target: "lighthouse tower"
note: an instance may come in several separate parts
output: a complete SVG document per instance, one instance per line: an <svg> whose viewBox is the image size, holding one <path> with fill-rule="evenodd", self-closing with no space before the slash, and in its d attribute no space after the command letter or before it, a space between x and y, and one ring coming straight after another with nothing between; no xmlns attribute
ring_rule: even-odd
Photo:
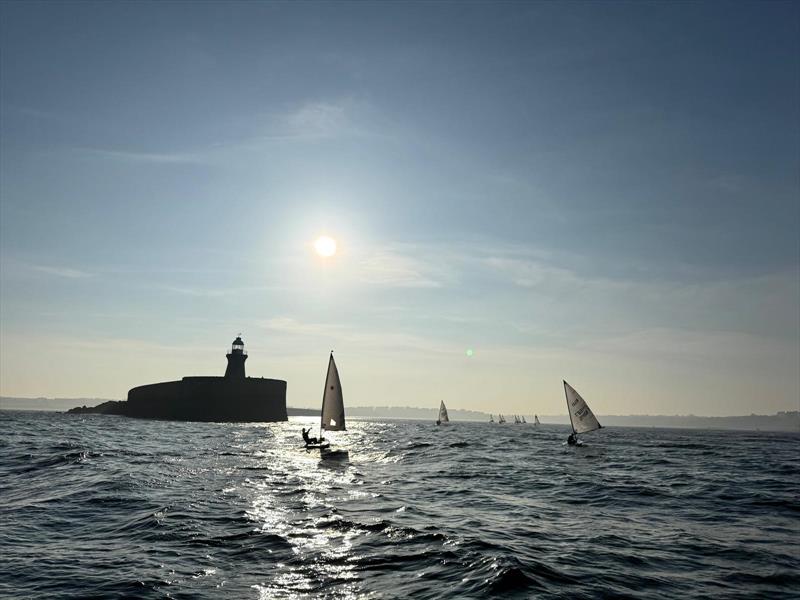
<svg viewBox="0 0 800 600"><path fill-rule="evenodd" d="M246 377L245 372L245 362L247 358L247 354L244 348L244 343L239 335L233 342L231 352L226 355L228 363L225 374L226 378L244 379Z"/></svg>

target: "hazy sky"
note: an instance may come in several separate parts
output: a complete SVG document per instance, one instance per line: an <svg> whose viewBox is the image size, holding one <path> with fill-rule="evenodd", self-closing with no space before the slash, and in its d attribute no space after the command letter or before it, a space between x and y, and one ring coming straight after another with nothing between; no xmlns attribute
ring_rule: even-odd
<svg viewBox="0 0 800 600"><path fill-rule="evenodd" d="M347 404L438 406L511 413L565 413L562 378L578 389L597 413L735 414L799 409L800 374L800 5L791 2L723 3L147 3L16 3L2 3L0 18L0 394L123 398L134 385L225 372L225 351L240 331L249 351L248 374L286 379L290 406L319 406L330 348L335 349ZM327 261L314 254L311 244L323 232L337 239L340 252Z"/></svg>

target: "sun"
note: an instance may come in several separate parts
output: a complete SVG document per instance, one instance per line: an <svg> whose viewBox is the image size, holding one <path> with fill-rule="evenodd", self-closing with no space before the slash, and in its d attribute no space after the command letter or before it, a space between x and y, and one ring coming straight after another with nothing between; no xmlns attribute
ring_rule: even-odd
<svg viewBox="0 0 800 600"><path fill-rule="evenodd" d="M326 236L320 236L314 243L314 247L317 254L323 257L331 257L335 255L337 250L337 246L336 242L333 238Z"/></svg>

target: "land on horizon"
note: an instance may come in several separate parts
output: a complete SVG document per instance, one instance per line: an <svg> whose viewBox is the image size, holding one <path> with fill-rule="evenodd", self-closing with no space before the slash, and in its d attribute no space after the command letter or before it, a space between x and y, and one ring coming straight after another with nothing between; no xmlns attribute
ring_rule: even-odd
<svg viewBox="0 0 800 600"><path fill-rule="evenodd" d="M683 428L690 429L704 428L713 429L782 431L800 432L800 411L781 411L775 414L767 415L756 414L719 416L682 415L598 415L602 425L609 426ZM84 406L90 407L99 405L110 400L95 398L32 398L0 397L0 410L66 411L72 408ZM347 409L347 416L354 418L379 418L421 420L435 420L439 408L430 408L386 406L354 406ZM464 421L481 422L488 421L490 413L452 408L447 409L453 421ZM567 414L550 415L538 414L542 424L569 424ZM319 409L288 407L288 416L319 416ZM532 421L534 413L523 413L527 420ZM513 417L514 413L504 413L506 417Z"/></svg>

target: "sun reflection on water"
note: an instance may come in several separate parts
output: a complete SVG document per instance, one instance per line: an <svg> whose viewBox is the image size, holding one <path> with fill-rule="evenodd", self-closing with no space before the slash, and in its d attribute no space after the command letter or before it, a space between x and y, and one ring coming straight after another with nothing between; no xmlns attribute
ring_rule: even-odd
<svg viewBox="0 0 800 600"><path fill-rule="evenodd" d="M369 424L352 423L349 430L331 435L333 446L350 449L351 455L342 460L327 460L316 451L307 451L302 447L297 430L307 424L299 419L279 427L269 427L272 436L254 453L263 464L262 476L248 478L239 493L248 498L249 506L245 514L260 532L278 536L289 544L293 558L280 565L278 574L255 586L260 598L296 598L311 594L325 586L335 585L337 598L365 597L357 590L360 578L355 569L357 562L354 552L354 541L371 532L345 520L337 512L339 506L349 501L374 498L377 494L365 492L358 488L364 484L353 458L365 438L369 438ZM369 455L370 461L384 457Z"/></svg>

